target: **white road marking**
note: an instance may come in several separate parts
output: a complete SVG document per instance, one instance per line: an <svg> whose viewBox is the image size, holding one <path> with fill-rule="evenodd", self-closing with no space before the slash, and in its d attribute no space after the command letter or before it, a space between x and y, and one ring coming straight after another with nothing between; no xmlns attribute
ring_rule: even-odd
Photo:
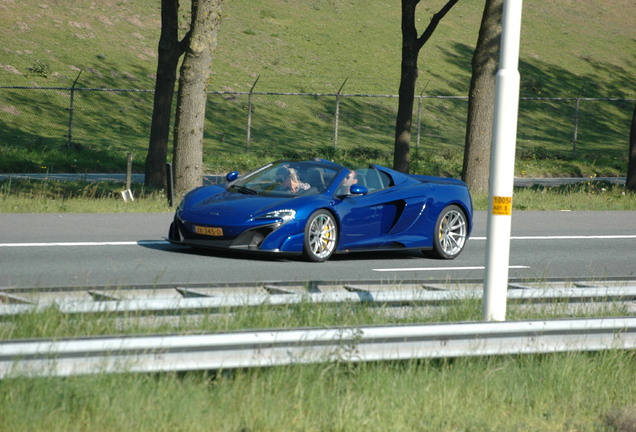
<svg viewBox="0 0 636 432"><path fill-rule="evenodd" d="M34 243L0 243L0 247L49 247L86 246L115 246L148 245L158 245L169 244L169 242L164 240L150 240L148 241L124 241L102 242L66 242Z"/></svg>
<svg viewBox="0 0 636 432"><path fill-rule="evenodd" d="M484 270L486 266L467 266L465 267L433 267L411 268L388 268L372 269L373 271L380 272L393 272L416 271L438 271L461 270ZM510 269L527 269L531 267L519 265L517 266L509 266Z"/></svg>
<svg viewBox="0 0 636 432"><path fill-rule="evenodd" d="M510 239L513 240L560 240L583 239L636 239L636 235L576 235L572 236L511 236ZM486 240L488 237L470 237L469 240Z"/></svg>

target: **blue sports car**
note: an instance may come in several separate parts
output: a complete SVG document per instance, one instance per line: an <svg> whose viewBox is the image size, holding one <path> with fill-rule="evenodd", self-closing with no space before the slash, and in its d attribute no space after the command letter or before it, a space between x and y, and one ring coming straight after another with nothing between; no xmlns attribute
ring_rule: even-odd
<svg viewBox="0 0 636 432"><path fill-rule="evenodd" d="M320 262L329 259L333 254L362 251L420 249L437 258L452 259L460 254L471 232L473 212L471 197L466 184L456 179L404 174L375 164L364 168L350 169L333 162L316 159L305 161L278 161L267 164L243 176L234 171L226 176L227 184L200 187L187 193L179 205L169 231L169 239L172 243L205 248L216 248L304 255L309 261Z"/></svg>

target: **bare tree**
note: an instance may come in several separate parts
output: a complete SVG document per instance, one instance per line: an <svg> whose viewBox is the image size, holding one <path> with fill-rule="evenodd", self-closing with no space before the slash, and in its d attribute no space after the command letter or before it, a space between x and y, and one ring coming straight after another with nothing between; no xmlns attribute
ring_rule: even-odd
<svg viewBox="0 0 636 432"><path fill-rule="evenodd" d="M178 36L179 25L178 20L179 0L161 0L161 32L158 47L158 59L154 98L154 102L149 144L145 167L145 185L158 188L165 187L166 183L165 165L167 160L167 156L172 105L176 80L178 63L179 59L183 53L188 40L189 32L180 43Z"/></svg>
<svg viewBox="0 0 636 432"><path fill-rule="evenodd" d="M629 157L627 177L626 183L626 187L628 190L636 192L636 105L635 107L631 124L630 137L630 142Z"/></svg>
<svg viewBox="0 0 636 432"><path fill-rule="evenodd" d="M402 33L402 54L398 109L396 124L393 168L404 173L409 171L411 131L416 82L418 77L418 58L420 50L430 38L441 20L459 0L449 0L432 18L424 32L419 37L416 25L416 8L420 0L402 0L402 15L401 19Z"/></svg>
<svg viewBox="0 0 636 432"><path fill-rule="evenodd" d="M212 59L217 43L217 37L220 21L222 0L192 0L190 37L187 44L185 56L180 70L177 109L175 121L175 139L173 149L173 159L175 178L174 190L177 195L181 195L188 190L201 185L203 172L203 141L208 79L211 71Z"/></svg>
<svg viewBox="0 0 636 432"><path fill-rule="evenodd" d="M477 43L472 60L472 75L469 96L468 113L462 174L462 178L468 185L472 192L487 192L488 188L494 107L496 87L496 77L502 28L501 24L503 7L503 0L486 0Z"/></svg>

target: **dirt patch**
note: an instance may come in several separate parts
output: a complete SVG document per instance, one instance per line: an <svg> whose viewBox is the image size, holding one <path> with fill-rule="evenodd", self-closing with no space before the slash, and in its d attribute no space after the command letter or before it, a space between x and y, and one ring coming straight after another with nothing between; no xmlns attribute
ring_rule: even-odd
<svg viewBox="0 0 636 432"><path fill-rule="evenodd" d="M2 112L14 115L20 115L20 112L16 107L12 106L0 106L0 111L2 111Z"/></svg>
<svg viewBox="0 0 636 432"><path fill-rule="evenodd" d="M614 430L617 432L636 432L636 406L617 409L610 412L606 417L607 424Z"/></svg>
<svg viewBox="0 0 636 432"><path fill-rule="evenodd" d="M90 24L86 23L74 22L75 21L70 21L68 22L69 26L80 29L90 29L92 28Z"/></svg>
<svg viewBox="0 0 636 432"><path fill-rule="evenodd" d="M29 24L22 22L16 22L15 26L16 26L17 31L22 32L26 32L32 29L31 28L29 25Z"/></svg>
<svg viewBox="0 0 636 432"><path fill-rule="evenodd" d="M94 33L90 32L88 33L83 34L81 33L73 33L73 37L74 36L79 39L92 39L96 38L96 35Z"/></svg>
<svg viewBox="0 0 636 432"><path fill-rule="evenodd" d="M131 16L126 18L126 21L133 25L137 27L144 27L144 26L143 22L139 19L139 16Z"/></svg>
<svg viewBox="0 0 636 432"><path fill-rule="evenodd" d="M13 66L9 65L0 65L0 69L10 72L17 75L23 75L18 69Z"/></svg>
<svg viewBox="0 0 636 432"><path fill-rule="evenodd" d="M101 15L97 17L97 20L101 22L103 24L110 27L114 25L112 21L107 17L102 15Z"/></svg>

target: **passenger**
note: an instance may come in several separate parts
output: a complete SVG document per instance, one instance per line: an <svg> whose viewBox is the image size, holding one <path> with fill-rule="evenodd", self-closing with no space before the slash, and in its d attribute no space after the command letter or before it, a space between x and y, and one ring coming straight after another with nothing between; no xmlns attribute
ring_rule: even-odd
<svg viewBox="0 0 636 432"><path fill-rule="evenodd" d="M296 171L294 168L286 167L282 167L277 170L276 175L278 186L278 190L286 191L294 193L307 190L311 187L308 183L305 183L300 180Z"/></svg>
<svg viewBox="0 0 636 432"><path fill-rule="evenodd" d="M341 183L338 190L340 195L341 194L349 194L350 192L350 187L353 185L358 183L357 175L355 171L351 169L345 178Z"/></svg>

